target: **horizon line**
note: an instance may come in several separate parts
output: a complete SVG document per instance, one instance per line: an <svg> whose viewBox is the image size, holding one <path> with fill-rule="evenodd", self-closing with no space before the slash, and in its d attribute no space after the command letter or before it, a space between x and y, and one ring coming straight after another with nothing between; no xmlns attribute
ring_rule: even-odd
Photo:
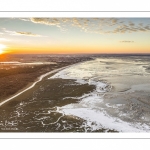
<svg viewBox="0 0 150 150"><path fill-rule="evenodd" d="M96 55L101 54L99 55L103 54L102 55L106 54L109 55L114 55L112 54L117 55L115 54L119 55L130 54L128 55L137 54L146 55L146 54L150 55L150 51L149 53L6 53L8 54L4 53L6 54L0 54L3 55Z"/></svg>

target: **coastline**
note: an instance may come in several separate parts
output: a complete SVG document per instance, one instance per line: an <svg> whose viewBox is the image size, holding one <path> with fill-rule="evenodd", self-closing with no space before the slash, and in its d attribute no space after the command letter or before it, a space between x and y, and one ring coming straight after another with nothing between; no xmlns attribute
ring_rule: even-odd
<svg viewBox="0 0 150 150"><path fill-rule="evenodd" d="M37 83L41 81L46 77L49 75L54 74L52 73L57 73L57 72L73 65L68 65L68 66L63 67L55 69L40 76L36 79L35 80L35 81L30 83L22 89L17 92L13 95L12 95L5 99L0 102L0 107L6 103L10 101L23 93L29 90L30 89L32 89ZM74 65L76 64L72 64Z"/></svg>
<svg viewBox="0 0 150 150"><path fill-rule="evenodd" d="M37 83L41 81L46 77L49 75L54 74L52 73L56 73L66 68L76 65L87 61L82 61L80 62L79 62L72 64L59 68L53 70L49 72L43 74L35 79L35 81L31 82L23 88L19 90L14 94L10 96L9 96L0 102L0 107L6 103L10 101L19 96L25 92L33 88ZM90 61L89 59L88 61Z"/></svg>
<svg viewBox="0 0 150 150"><path fill-rule="evenodd" d="M79 103L80 99L78 98L91 92L95 89L95 85L81 84L77 84L75 80L69 79L60 79L62 78L54 79L47 79L54 75L58 72L64 69L69 68L78 64L86 62L84 61L76 63L69 64L66 66L57 68L44 74L40 76L32 83L25 87L17 93L9 98L6 99L0 103L1 109L0 113L2 114L0 119L2 123L0 127L0 132L59 132L91 132L90 126L86 126L86 120L76 116L65 115L64 113L59 111L59 108L71 104ZM107 130L107 132L117 132L113 130L108 130L103 128L93 132L104 132ZM12 124L12 128L9 128L9 124Z"/></svg>

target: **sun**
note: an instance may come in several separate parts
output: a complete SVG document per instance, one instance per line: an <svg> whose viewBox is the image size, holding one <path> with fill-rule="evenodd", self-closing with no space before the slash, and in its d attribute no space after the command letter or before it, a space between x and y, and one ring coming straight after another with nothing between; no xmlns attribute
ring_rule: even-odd
<svg viewBox="0 0 150 150"><path fill-rule="evenodd" d="M0 44L0 54L3 54L4 52L4 50L2 49L6 48L6 46L2 44Z"/></svg>
<svg viewBox="0 0 150 150"><path fill-rule="evenodd" d="M0 54L4 53L2 52L4 51L0 49Z"/></svg>

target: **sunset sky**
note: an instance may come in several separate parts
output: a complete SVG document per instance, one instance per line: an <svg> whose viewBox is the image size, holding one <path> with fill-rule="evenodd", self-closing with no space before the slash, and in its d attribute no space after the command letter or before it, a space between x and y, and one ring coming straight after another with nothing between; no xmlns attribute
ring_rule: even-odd
<svg viewBox="0 0 150 150"><path fill-rule="evenodd" d="M6 53L25 54L53 53L54 54L61 53L150 53L150 18L0 18L0 54Z"/></svg>

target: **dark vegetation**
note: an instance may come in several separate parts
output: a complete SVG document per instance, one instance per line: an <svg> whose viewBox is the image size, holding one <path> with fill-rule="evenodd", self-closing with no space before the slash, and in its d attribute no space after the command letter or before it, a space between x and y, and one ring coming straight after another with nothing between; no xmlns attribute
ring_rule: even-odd
<svg viewBox="0 0 150 150"><path fill-rule="evenodd" d="M68 65L67 63L62 63L60 64L52 64L48 65L32 66L25 66L13 68L7 69L9 70L4 69L0 69L0 101L1 101L10 96L14 94L18 91L22 89L30 83L35 81L37 78L43 74L53 70L57 68L59 68Z"/></svg>
<svg viewBox="0 0 150 150"><path fill-rule="evenodd" d="M35 81L35 79L41 75L47 72L56 68L58 66L54 65L41 65L43 66L38 66L30 67L32 66L19 67L6 70L7 69L0 69L0 101L1 101L7 97L14 94L18 91L22 89L30 83Z"/></svg>
<svg viewBox="0 0 150 150"><path fill-rule="evenodd" d="M41 65L42 66L36 66L32 67L28 66L20 67L9 69L0 69L0 78L14 75L23 74L28 74L39 71L40 70L49 66L45 66Z"/></svg>
<svg viewBox="0 0 150 150"><path fill-rule="evenodd" d="M79 62L89 60L92 58L85 56L80 56L56 55L10 55L6 57L4 58L6 59L0 59L0 101L1 101L16 93L20 90L21 90L25 87L30 83L34 82L39 76L55 69L63 67L69 65ZM5 61L18 61L23 63L30 62L53 62L57 64L39 65L22 65L8 64L4 64Z"/></svg>

